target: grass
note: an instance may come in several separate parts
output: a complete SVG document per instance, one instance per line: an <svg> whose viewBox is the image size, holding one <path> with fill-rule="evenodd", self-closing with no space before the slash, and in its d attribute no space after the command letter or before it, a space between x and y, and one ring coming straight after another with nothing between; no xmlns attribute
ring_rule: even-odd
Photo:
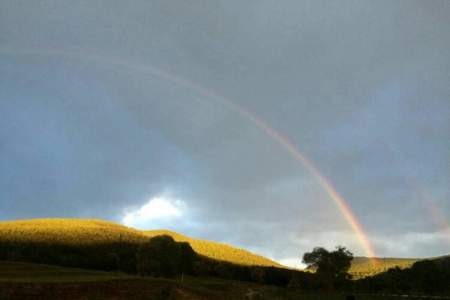
<svg viewBox="0 0 450 300"><path fill-rule="evenodd" d="M161 294L169 293L175 295L173 299L245 299L246 294L253 291L265 295L271 299L277 299L283 293L281 288L231 280L226 280L214 278L202 278L185 276L184 281L146 277L146 278L117 273L101 272L72 268L59 267L39 264L0 261L0 300L3 293L12 291L18 298L32 295L44 297L55 293L63 298L74 296L97 299L109 299L111 293L122 296L114 299L160 299ZM161 299L169 299L162 296Z"/></svg>
<svg viewBox="0 0 450 300"><path fill-rule="evenodd" d="M140 243L145 241L154 236L162 234L168 234L178 241L185 241L190 243L192 247L197 253L213 259L222 260L236 264L284 267L279 264L262 256L226 244L192 238L173 232L165 230L142 231L114 223L100 220L76 219L32 219L28 220L24 220L0 222L0 242L31 243L35 242L56 244L63 245L74 245L78 246L87 245L92 245L104 243L118 243L122 242L133 243Z"/></svg>
<svg viewBox="0 0 450 300"><path fill-rule="evenodd" d="M235 264L285 267L265 257L222 243L188 237L178 233L166 230L156 230L142 231L114 223L100 220L80 219L31 219L27 220L9 221L0 222L0 242L15 242L19 243L40 242L46 242L54 244L73 245L91 245L101 243L113 243L117 242L140 243L151 237L162 234L170 235L177 241L189 242L194 250L200 254L213 259L227 261ZM368 257L355 257L349 272L356 278L365 277L379 273L393 267L407 268L419 259L385 258L381 258L378 265L374 266Z"/></svg>
<svg viewBox="0 0 450 300"><path fill-rule="evenodd" d="M421 259L415 258L377 258L375 264L373 258L365 257L360 257L356 256L358 257L354 257L351 263L351 266L348 272L351 274L353 279L360 279L366 277L375 275L386 271L392 268L398 267L402 269L410 268L414 263Z"/></svg>
<svg viewBox="0 0 450 300"><path fill-rule="evenodd" d="M367 257L354 257L351 267L349 272L355 279L374 275L379 273L384 272L391 268L398 267L402 269L411 267L415 262L420 260L415 258L378 258L378 262L375 266L371 259Z"/></svg>
<svg viewBox="0 0 450 300"><path fill-rule="evenodd" d="M17 298L5 296L5 299L45 299L57 296L62 299L78 298L83 299L181 299L246 299L249 294L259 295L255 299L281 299L289 300L293 299L314 300L345 300L345 294L335 294L329 295L303 292L298 290L238 281L213 278L185 277L184 281L167 279L145 278L118 273L102 272L37 264L0 261L0 299L5 295L13 294ZM376 300L389 299L394 300L405 299L401 296L373 295L357 295L357 300Z"/></svg>
<svg viewBox="0 0 450 300"><path fill-rule="evenodd" d="M4 283L7 282L31 282L35 283L58 282L58 283L65 282L80 282L101 281L119 279L128 279L133 277L122 273L107 272L86 270L85 269L69 268L38 264L15 262L0 261L0 282Z"/></svg>
<svg viewBox="0 0 450 300"><path fill-rule="evenodd" d="M143 232L149 236L154 236L164 234L172 236L175 241L184 242L188 242L194 250L198 253L213 259L231 262L236 264L247 265L274 266L276 267L285 268L286 267L269 259L259 255L250 252L246 250L230 246L226 244L204 240L191 238L172 231L164 230L152 230Z"/></svg>
<svg viewBox="0 0 450 300"><path fill-rule="evenodd" d="M147 238L141 231L110 222L100 220L78 219L31 219L29 220L24 220L0 222L0 241L17 242L46 242L59 244L76 245L84 245L113 242L141 242L146 240Z"/></svg>

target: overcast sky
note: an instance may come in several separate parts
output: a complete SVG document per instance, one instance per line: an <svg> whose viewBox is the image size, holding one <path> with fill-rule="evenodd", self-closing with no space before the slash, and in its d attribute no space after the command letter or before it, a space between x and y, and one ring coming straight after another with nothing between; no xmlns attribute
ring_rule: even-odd
<svg viewBox="0 0 450 300"><path fill-rule="evenodd" d="M450 1L205 1L38 1L0 0L0 219L55 217L83 217L108 219L139 228L169 228L185 234L234 244L291 265L299 263L301 254L315 246L347 246L357 255L366 255L365 249L318 179L290 153L285 144L264 131L261 124L284 136L328 179L349 205L367 233L377 255L424 257L450 253L450 15Z"/></svg>

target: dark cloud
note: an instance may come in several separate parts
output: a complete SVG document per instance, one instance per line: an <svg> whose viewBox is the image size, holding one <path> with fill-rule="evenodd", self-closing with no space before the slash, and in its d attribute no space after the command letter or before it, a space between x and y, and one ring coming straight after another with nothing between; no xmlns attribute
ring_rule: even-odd
<svg viewBox="0 0 450 300"><path fill-rule="evenodd" d="M270 1L136 1L131 5L116 1L40 2L2 1L0 7L0 216L4 219L51 216L98 217L122 221L127 210L142 207L153 197L164 195L181 200L187 211L179 220L156 223L194 235L238 244L278 259L290 259L316 245L348 244L358 255L364 252L335 205L311 173L289 154L285 146L268 135L244 114L235 111L214 96L224 97L241 106L283 134L319 168L348 202L372 238L378 253L382 255L439 255L448 250L442 227L432 223L432 214L424 203L433 203L445 220L450 212L447 199L450 174L450 106L449 5L448 1L338 1L288 1L281 3ZM431 201L425 202L420 191L426 191Z"/></svg>

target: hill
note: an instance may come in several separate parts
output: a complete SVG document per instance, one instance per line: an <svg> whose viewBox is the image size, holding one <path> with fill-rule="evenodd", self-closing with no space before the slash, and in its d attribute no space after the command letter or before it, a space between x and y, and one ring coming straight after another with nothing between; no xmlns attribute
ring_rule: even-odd
<svg viewBox="0 0 450 300"><path fill-rule="evenodd" d="M443 295L450 296L450 256L445 256L428 259L421 259L416 262L409 268L393 268L387 271L356 281L354 286L356 290L374 293L384 293L416 294L441 296ZM443 299L448 299L448 296Z"/></svg>
<svg viewBox="0 0 450 300"><path fill-rule="evenodd" d="M19 282L12 290L22 290L21 281L31 281L39 291L44 289L39 282L55 281L60 282L88 282L92 289L108 290L117 285L120 279L127 294L135 288L147 289L150 294L155 285L163 284L157 293L166 291L167 282L170 290L177 289L187 292L198 279L202 286L199 291L204 289L210 282L208 278L212 277L224 279L221 289L232 284L231 279L248 282L241 287L247 287L249 282L281 286L295 286L299 282L302 289L314 291L322 287L314 274L283 268L275 262L247 251L224 244L192 238L178 233L165 230L142 231L110 222L98 220L68 219L37 219L31 220L0 222L0 299L1 295L2 276L7 281ZM430 292L442 290L442 286L448 282L448 256L426 260L387 258L382 258L376 268L368 257L356 257L353 261L351 271L358 280L346 284L357 287L361 292L382 291L394 292L398 290L418 292L425 291ZM184 260L191 263L179 272L167 277L181 279L185 274L190 282L183 285L173 285L173 281L155 281L154 277L151 286L135 275L142 274L139 267L148 262L137 255L143 248L139 246L153 237L164 234L172 237L153 239L146 246L159 240L170 240L173 246L186 246L192 251L188 245L178 242L187 242L199 255L194 255L193 260ZM152 260L159 255L152 252L149 262L167 263L169 267L184 252L169 252L166 247L153 249L165 249L158 253L171 253L169 258L163 257L159 260ZM419 285L420 280L425 280L428 285ZM80 285L74 293L85 289ZM43 266L43 264L72 268ZM397 286L396 282L402 282L402 287ZM388 268L401 267L384 272ZM114 272L98 272L93 270ZM34 263L27 265L22 262ZM66 286L60 292L66 291ZM34 280L40 281L35 284Z"/></svg>
<svg viewBox="0 0 450 300"><path fill-rule="evenodd" d="M79 219L31 219L29 220L6 221L0 222L0 242L7 242L27 243L31 242L63 244L68 245L86 245L102 243L123 242L129 242L133 243L145 241L146 237L141 231L123 226L115 223L101 220Z"/></svg>
<svg viewBox="0 0 450 300"><path fill-rule="evenodd" d="M376 258L376 264L373 258L359 256L355 256L352 261L349 271L353 279L358 279L374 275L385 272L389 269L399 267L397 268L404 269L409 268L416 262L421 259L415 258ZM306 271L315 271L310 269Z"/></svg>
<svg viewBox="0 0 450 300"><path fill-rule="evenodd" d="M213 259L231 262L236 264L247 265L274 266L282 268L286 267L265 257L255 254L243 249L238 248L222 243L214 242L207 240L196 239L188 237L178 233L167 230L152 230L148 231L144 231L145 234L151 237L164 234L172 236L176 242L188 242L194 250L197 253Z"/></svg>
<svg viewBox="0 0 450 300"><path fill-rule="evenodd" d="M144 278L127 274L96 271L36 264L0 261L0 299L100 299L185 299L194 300L199 299L300 299L311 300L324 299L335 300L344 299L342 292L325 296L316 292L310 292L294 288L285 288L254 283L214 278L202 278L186 276L183 281L177 280L148 277ZM432 268L428 271L422 267L420 271L413 277L409 269L396 271L382 274L355 282L353 293L357 293L357 299L365 300L404 299L406 295L398 295L399 292L405 293L423 293L426 287L428 295L436 295L425 299L449 299L441 296L450 288L442 275L450 270L448 263L439 269ZM445 286L436 286L436 281L440 280ZM398 294L389 296L385 293ZM379 295L373 294L374 289ZM422 296L413 298L426 298ZM399 281L403 283L398 286Z"/></svg>
<svg viewBox="0 0 450 300"><path fill-rule="evenodd" d="M449 254L444 256L435 257L427 258L377 258L378 264L374 265L371 258L367 257L354 257L350 268L349 273L352 274L354 279L362 278L382 273L387 271L390 269L398 267L398 268L403 269L411 268L416 262L427 260L433 260L437 261L442 260L447 260L450 256Z"/></svg>
<svg viewBox="0 0 450 300"><path fill-rule="evenodd" d="M29 220L7 221L0 222L0 258L5 256L2 252L2 245L11 244L19 244L26 245L32 243L37 243L47 245L56 245L60 247L75 246L90 249L99 245L106 247L113 248L119 244L136 245L148 240L148 238L163 234L169 235L179 242L188 242L197 253L212 259L243 265L271 266L282 268L285 267L265 257L225 244L211 241L192 238L169 230L152 230L142 231L111 222L99 220L83 219L33 219ZM391 268L398 267L402 269L410 267L420 258L379 258L380 263L374 267L369 257L354 257L350 272L356 279L381 273ZM99 253L125 251L123 247L119 250L106 250ZM45 263L50 263L50 261L39 261ZM64 265L75 265L70 263ZM6 257L15 260L16 258Z"/></svg>
<svg viewBox="0 0 450 300"><path fill-rule="evenodd" d="M0 223L0 244L15 244L31 244L35 243L61 246L92 247L100 245L135 244L134 245L147 241L151 237L164 234L172 236L177 241L184 241L190 243L193 249L199 254L214 259L242 265L253 265L283 267L279 264L269 259L242 249L236 248L226 244L191 238L172 231L160 230L142 231L114 223L100 220L78 219L32 219L30 220L6 221ZM116 249L114 253L121 251Z"/></svg>
<svg viewBox="0 0 450 300"><path fill-rule="evenodd" d="M402 269L411 267L415 262L420 260L415 258L377 258L378 263L374 265L373 263L373 259L368 257L354 257L349 272L355 279L370 276L387 271L389 269L396 267L398 267Z"/></svg>

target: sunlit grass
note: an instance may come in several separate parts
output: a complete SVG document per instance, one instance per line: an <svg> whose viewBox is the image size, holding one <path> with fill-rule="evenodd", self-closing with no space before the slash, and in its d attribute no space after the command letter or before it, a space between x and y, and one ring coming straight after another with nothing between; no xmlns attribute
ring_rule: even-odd
<svg viewBox="0 0 450 300"><path fill-rule="evenodd" d="M257 255L248 251L227 245L222 243L212 242L207 240L195 239L167 230L153 230L144 232L149 236L154 236L164 234L170 235L177 241L188 242L196 252L205 256L218 260L228 261L237 264L250 265L285 267L277 263L262 256Z"/></svg>
<svg viewBox="0 0 450 300"><path fill-rule="evenodd" d="M412 258L378 258L378 263L374 265L372 262L372 260L366 257L355 257L352 262L351 269L350 267L349 273L356 279L373 275L384 272L391 268L398 267L402 269L411 267L414 263L420 259Z"/></svg>
<svg viewBox="0 0 450 300"><path fill-rule="evenodd" d="M72 219L32 219L30 220L24 220L4 222L0 222L0 240L11 242L45 242L61 244L80 245L110 242L141 242L146 240L145 235L140 231L110 222L98 220Z"/></svg>
<svg viewBox="0 0 450 300"><path fill-rule="evenodd" d="M0 222L0 242L28 243L33 242L63 245L74 245L78 246L111 243L119 243L123 242L132 243L141 243L156 235L167 234L172 236L175 240L189 242L196 252L207 257L237 264L248 265L273 266L281 267L281 265L264 257L252 253L248 251L220 243L190 238L174 232L164 230L142 231L114 223L100 220L72 219L33 219L27 220Z"/></svg>
<svg viewBox="0 0 450 300"><path fill-rule="evenodd" d="M171 236L177 241L187 241L197 253L213 259L221 260L244 265L255 265L284 267L279 264L262 256L225 244L188 237L178 233L166 230L155 230L143 231L131 228L111 222L92 219L33 219L29 220L8 221L0 222L0 242L12 242L23 243L34 242L69 245L89 245L101 243L115 243L119 242L140 243L156 235L167 234ZM359 278L376 274L393 267L408 268L418 259L383 258L375 267L367 257L355 257L349 272L356 278Z"/></svg>

